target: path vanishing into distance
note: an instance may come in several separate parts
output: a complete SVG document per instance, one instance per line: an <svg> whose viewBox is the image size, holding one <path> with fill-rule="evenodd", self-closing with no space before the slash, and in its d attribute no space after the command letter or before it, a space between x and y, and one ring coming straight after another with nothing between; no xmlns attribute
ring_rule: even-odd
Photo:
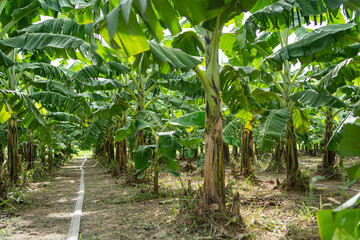
<svg viewBox="0 0 360 240"><path fill-rule="evenodd" d="M73 159L62 167L55 170L42 182L30 183L28 191L21 199L21 203L16 205L15 208L0 212L0 240L5 239L28 240L57 239L118 239L122 240L143 239L192 239L199 238L203 232L189 233L188 229L184 227L184 220L192 221L192 216L184 216L180 221L179 193L182 192L179 180L164 172L160 176L161 194L159 199L153 199L149 193L149 184L125 184L127 179L126 174L116 178L111 176L110 170L104 169L95 159L82 157ZM303 192L285 192L276 188L276 178L282 181L285 176L281 173L261 172L257 173L258 180L251 182L244 179L233 178L228 167L227 171L229 182L236 182L241 198L241 214L247 225L247 231L251 231L255 239L319 239L318 229L314 212L306 212L305 203L309 200L308 195ZM357 194L360 188L358 184L350 190L343 187L342 183L337 180L316 181L316 200L321 194L321 204L336 207L343 201ZM186 183L192 182L193 188L202 184L201 171L196 171L189 173L183 171L182 181ZM299 163L307 167L309 162L320 162L322 158L304 159ZM84 188L80 188L81 171L79 167L83 164L82 168L84 172ZM290 229L298 228L298 233L294 234ZM262 231L264 225L269 227L267 231ZM83 193L82 209L79 208Z"/></svg>
<svg viewBox="0 0 360 240"><path fill-rule="evenodd" d="M112 177L106 170L101 169L94 159L88 158L83 167L85 188L84 200L81 213L81 219L79 227L79 239L147 239L151 238L168 239L173 235L167 232L171 227L168 222L168 216L174 213L170 204L164 205L155 200L135 201L133 200L142 197L138 195L139 189L130 186L124 187L119 185L117 179ZM25 198L25 202L18 207L6 221L0 225L1 230L0 239L77 239L75 234L77 229L75 222L80 219L71 220L80 216L79 208L75 209L79 196L80 178L81 174L80 167L85 158L75 158L64 166L55 171L47 181L32 184L31 190ZM72 232L70 228L72 222Z"/></svg>

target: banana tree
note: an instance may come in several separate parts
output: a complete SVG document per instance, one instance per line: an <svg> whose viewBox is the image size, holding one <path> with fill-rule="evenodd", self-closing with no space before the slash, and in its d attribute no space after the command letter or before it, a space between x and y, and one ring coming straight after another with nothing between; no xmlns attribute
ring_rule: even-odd
<svg viewBox="0 0 360 240"><path fill-rule="evenodd" d="M264 129L270 130L264 134L271 138L277 138L281 135L271 131L271 127L270 120L278 121L280 125L284 126L283 122L286 120L286 145L285 149L287 157L287 182L288 186L294 186L298 184L299 175L295 129L297 124L296 117L303 117L303 113L296 109L295 102L290 99L290 95L297 92L301 89L302 84L297 81L301 76L305 67L315 58L320 59L329 53L333 53L334 44L339 51L344 47L354 43L353 37L357 34L352 29L357 25L352 23L327 25L311 32L304 31L300 26L303 21L301 17L304 17L304 21L309 24L310 20L318 21L316 15L320 16L329 9L333 11L329 16L337 15L339 7L342 3L340 1L333 4L325 3L328 5L318 2L319 9L307 6L305 2L295 1L280 1L253 13L253 14L239 30L238 36L240 46L244 48L248 43L253 44L266 61L263 62L263 66L275 74L270 82L282 98L281 103L284 109L271 112ZM273 53L273 49L276 45L265 44L260 37L256 39L255 33L256 29L267 30L267 34L262 36L272 44L279 41L281 47L277 52ZM299 29L296 33L298 37L297 41L293 43L289 43L289 36L295 29ZM298 61L302 63L301 67L293 71L291 64ZM300 11L295 11L295 6ZM309 15L313 15L310 19Z"/></svg>
<svg viewBox="0 0 360 240"><path fill-rule="evenodd" d="M317 79L321 79L319 80L315 89L308 89L297 93L291 96L291 99L295 101L299 101L311 107L320 108L325 117L325 124L326 126L324 136L324 154L322 160L322 168L326 174L334 170L335 156L335 150L327 148L331 137L333 136L334 125L334 119L340 111L349 106L349 103L355 103L351 96L356 92L354 88L351 89L352 81L358 77L359 73L359 68L358 57L342 60L340 63L322 69L309 77L313 76ZM343 100L347 100L348 104L344 104ZM347 84L346 88L342 87ZM342 99L337 98L342 96Z"/></svg>
<svg viewBox="0 0 360 240"><path fill-rule="evenodd" d="M295 94L291 95L291 99L296 102L297 101L301 102L308 106L315 108L320 108L320 111L324 114L325 118L324 144L324 153L322 161L322 167L325 173L328 173L333 171L335 160L335 151L326 149L326 147L330 140L333 134L333 130L334 118L342 109L346 107L346 104L341 101L340 99L335 97L330 94L321 94L315 91L310 89L295 93ZM336 108L341 110L335 110Z"/></svg>
<svg viewBox="0 0 360 240"><path fill-rule="evenodd" d="M260 77L260 71L251 67L232 67L227 65L222 68L220 75L222 96L224 102L229 108L230 112L243 121L241 135L241 172L246 177L252 176L252 162L255 158L253 143L253 133L252 126L255 118L255 114L260 111L261 107L252 94L250 83ZM260 93L256 95L259 97Z"/></svg>
<svg viewBox="0 0 360 240"><path fill-rule="evenodd" d="M19 35L14 29L15 26L20 27L27 27L31 22L34 16L32 14L39 10L38 1L35 1L25 7L14 10L12 15L7 17L11 21L1 31L0 35L3 37L7 32L9 37L1 40L0 47L2 51L2 59L6 62L2 65L13 63L17 60L17 54L20 48L25 56L27 51L40 51L44 49L47 51L52 51L57 56L68 57L70 55L76 57L82 57L85 55L76 54L74 49L81 49L83 53L89 50L89 45L85 42L79 39L73 39L76 43L65 43L72 37L59 35L42 33L32 33ZM46 128L42 117L32 101L26 95L21 92L29 86L26 83L27 76L24 73L28 70L17 68L18 64L14 65L6 70L6 81L1 81L5 90L1 92L4 98L7 112L11 114L8 124L9 130L8 139L9 137L8 145L8 166L11 179L15 182L19 174L18 144L17 119L19 117L25 116L25 120L22 123L43 138L49 138L48 130ZM26 18L27 25L21 24L16 24L21 18ZM6 5L0 5L7 10L12 10L13 4ZM61 41L57 43L56 37L62 37ZM1 20L5 22L6 18L4 13ZM33 147L31 147L29 152L33 152ZM30 146L33 146L32 140ZM21 12L22 16L18 15ZM47 39L45 44L44 39ZM30 136L33 134L30 131Z"/></svg>
<svg viewBox="0 0 360 240"><path fill-rule="evenodd" d="M150 44L148 43L139 23L137 21L137 16L142 19L145 25L154 38L161 40L163 36L162 26L168 27L173 34L177 34L181 29L179 25L176 13L186 17L194 26L203 22L205 43L206 75L198 68L194 68L201 80L205 91L207 119L206 120L205 143L206 148L204 185L205 199L206 204L216 203L225 204L225 187L223 162L221 158L222 144L222 130L220 105L221 105L219 88L220 84L219 80L218 47L219 39L223 25L237 14L250 9L257 1L240 2L234 1L218 1L214 7L213 2L204 0L195 2L191 1L173 2L173 6L169 1L151 1L151 4L142 4L138 1L130 2L122 2L118 5L111 2L105 12L108 13L99 22L98 31L111 47L117 50L119 54L133 55L150 49ZM154 14L155 10L158 14Z"/></svg>
<svg viewBox="0 0 360 240"><path fill-rule="evenodd" d="M30 4L22 2L15 4L15 1L7 5L5 0L0 6L1 24L3 26L0 30L0 39L3 39L6 34L14 33L19 21L23 19L22 24L27 25L31 24L32 20L31 14L36 11L37 5L32 3ZM20 171L19 173L20 167L18 153L17 119L12 110L10 104L3 100L6 94L6 93L2 91L2 105L3 113L1 123L8 120L8 158L7 163L9 175L12 182L16 184ZM16 90L16 83L22 75L16 75L14 65L16 55L16 51L12 49L11 53L0 51L1 59L1 66L6 68L6 79L2 79L2 89L14 91Z"/></svg>
<svg viewBox="0 0 360 240"><path fill-rule="evenodd" d="M150 111L143 110L139 112L140 119L133 119L130 121L116 133L116 138L124 138L130 135L135 135L140 131L145 129L149 130L151 134L150 138L153 139L154 144L141 145L133 153L133 158L136 170L134 174L139 176L151 166L153 170L153 191L156 197L158 196L159 186L159 174L161 167L161 162L165 163L167 171L176 176L180 175L176 172L179 166L175 159L176 157L176 151L180 151L182 146L179 141L179 132L166 130L171 130L171 125L163 121L162 117L160 114Z"/></svg>

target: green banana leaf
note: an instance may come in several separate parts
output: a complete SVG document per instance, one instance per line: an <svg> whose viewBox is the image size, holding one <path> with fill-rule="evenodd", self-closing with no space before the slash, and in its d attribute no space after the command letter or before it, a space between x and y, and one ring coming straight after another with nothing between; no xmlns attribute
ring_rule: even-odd
<svg viewBox="0 0 360 240"><path fill-rule="evenodd" d="M179 142L180 142L182 146L193 148L196 144L203 143L204 141L204 139L196 138L187 138L185 139L180 139Z"/></svg>
<svg viewBox="0 0 360 240"><path fill-rule="evenodd" d="M190 113L193 112L198 111L199 109L188 103L186 101L179 98L173 96L163 95L164 96L160 96L160 100L161 99L165 101L165 103L170 104L177 108L177 109L181 109L186 111Z"/></svg>
<svg viewBox="0 0 360 240"><path fill-rule="evenodd" d="M0 66L2 66L6 68L7 68L14 65L14 62L9 58L1 51L0 52Z"/></svg>
<svg viewBox="0 0 360 240"><path fill-rule="evenodd" d="M68 97L74 97L74 98L79 96L71 89L65 86L66 85L62 83L57 81L47 80L35 80L30 84L32 85L39 89L46 91L49 91L61 94Z"/></svg>
<svg viewBox="0 0 360 240"><path fill-rule="evenodd" d="M115 140L118 142L122 141L124 139L131 134L135 134L136 128L134 121L129 121L121 128L115 132Z"/></svg>
<svg viewBox="0 0 360 240"><path fill-rule="evenodd" d="M360 156L360 125L354 123L352 124L346 124L344 125L343 136L338 146L338 152L343 156Z"/></svg>
<svg viewBox="0 0 360 240"><path fill-rule="evenodd" d="M88 149L90 148L92 144L96 143L100 136L104 134L106 125L111 121L107 120L99 119L90 123L86 129L86 131L81 140L80 148L83 149Z"/></svg>
<svg viewBox="0 0 360 240"><path fill-rule="evenodd" d="M174 125L179 125L187 127L192 127L190 126L199 127L204 127L205 125L205 113L204 111L200 111L198 112L192 113L182 116L171 121L170 123Z"/></svg>
<svg viewBox="0 0 360 240"><path fill-rule="evenodd" d="M82 39L71 36L65 35L45 33L29 33L18 36L1 40L0 41L0 48L10 50L13 48L19 48L27 50L40 50L49 47L65 49L69 50L70 49L78 49L86 56L90 49L90 45ZM75 58L76 60L76 54L74 54Z"/></svg>
<svg viewBox="0 0 360 240"><path fill-rule="evenodd" d="M247 82L243 77L249 77L255 79L259 77L259 71L255 69L248 67L242 67L234 68L229 66L225 66L220 73L220 86L224 103L229 106L230 111L234 114L240 110L245 109L246 111L257 110L261 107L255 100L251 94L251 91Z"/></svg>
<svg viewBox="0 0 360 240"><path fill-rule="evenodd" d="M109 12L99 24L98 31L106 42L110 46L122 55L132 56L140 53L149 50L149 45L147 41L146 37L140 25L137 21L136 16L132 11L129 11L128 20L127 24L124 19L126 14L121 10L121 6L118 5Z"/></svg>
<svg viewBox="0 0 360 240"><path fill-rule="evenodd" d="M192 56L180 50L165 47L153 41L149 42L150 47L150 51L155 61L159 64L161 68L160 72L164 74L168 73L171 70L175 69L179 69L186 72L194 68L201 63L203 59L199 57Z"/></svg>
<svg viewBox="0 0 360 240"><path fill-rule="evenodd" d="M234 136L234 132L235 133L241 129L241 122L238 118L234 118L234 119L227 123L226 126L224 123L223 130L223 136L230 137Z"/></svg>
<svg viewBox="0 0 360 240"><path fill-rule="evenodd" d="M347 187L351 187L352 185L356 183L357 180L360 176L360 164L356 164L356 165L346 168L345 170L348 176L349 180L348 184L347 182Z"/></svg>
<svg viewBox="0 0 360 240"><path fill-rule="evenodd" d="M346 107L346 104L336 97L331 95L332 94L327 94L319 93L312 89L306 89L308 90L301 91L291 95L290 98L295 102L299 101L304 104L314 108L317 108L323 106L335 108L342 108Z"/></svg>
<svg viewBox="0 0 360 240"><path fill-rule="evenodd" d="M37 62L39 63L17 63L16 67L21 71L21 70L31 72L38 76L40 76L47 79L65 81L69 79L69 77L66 72L62 71L62 69L47 63Z"/></svg>
<svg viewBox="0 0 360 240"><path fill-rule="evenodd" d="M302 135L306 135L308 132L310 128L310 120L309 111L305 109L303 109L295 108L293 114L293 122L295 129L295 131L301 134Z"/></svg>
<svg viewBox="0 0 360 240"><path fill-rule="evenodd" d="M280 138L284 131L286 125L290 117L290 113L288 109L278 109L276 110L271 110L265 121L261 124L259 132L259 137L257 141L257 147L265 151L270 149L274 147L275 143L275 140Z"/></svg>
<svg viewBox="0 0 360 240"><path fill-rule="evenodd" d="M36 137L37 136L42 140L51 141L51 136L48 128L43 117L34 103L29 97L29 96L19 92L12 91L0 90L1 93L8 99L7 103L11 106L12 114L18 119L20 123L34 132Z"/></svg>
<svg viewBox="0 0 360 240"><path fill-rule="evenodd" d="M58 121L65 122L80 124L84 123L83 122L83 120L77 116L75 115L63 112L48 112L46 115L47 118L51 118Z"/></svg>
<svg viewBox="0 0 360 240"><path fill-rule="evenodd" d="M182 147L179 141L178 142L179 134L176 130L171 132L158 132L155 134L159 135L159 155L165 155L169 160L177 158L176 157L176 150L180 151ZM174 171L178 170L178 166L176 167L175 168L171 161L169 161L169 166L168 165L169 170Z"/></svg>
<svg viewBox="0 0 360 240"><path fill-rule="evenodd" d="M48 104L54 105L58 107L59 109L63 109L64 111L68 111L71 113L78 112L79 114L81 113L90 112L89 107L86 102L87 101L79 101L78 99L74 100L74 99L63 95L59 93L48 91L41 91L30 94L29 93L28 97L45 105Z"/></svg>
<svg viewBox="0 0 360 240"><path fill-rule="evenodd" d="M314 30L300 40L286 46L282 48L267 58L269 61L279 65L286 61L290 61L298 59L304 64L311 62L318 57L331 54L334 52L334 44L339 44L335 47L342 48L355 42L348 40L342 38L347 34L351 34L353 33L352 29L357 25L354 23L347 23L345 24L341 24L327 25Z"/></svg>
<svg viewBox="0 0 360 240"><path fill-rule="evenodd" d="M23 33L46 33L61 34L73 36L82 39L86 41L90 40L93 33L94 28L93 24L79 24L75 21L71 19L67 18L56 18L52 19L46 19L46 20L29 26L17 31Z"/></svg>
<svg viewBox="0 0 360 240"><path fill-rule="evenodd" d="M121 116L122 113L128 109L128 103L126 102L121 102L117 101L119 102L109 104L101 107L96 110L92 115L95 116L100 119L109 119L116 115Z"/></svg>
<svg viewBox="0 0 360 240"><path fill-rule="evenodd" d="M330 210L323 210L316 213L321 239L347 239L352 240L358 239L359 235L358 223L360 219L360 209L352 209L351 211L343 212L334 216L333 210L329 209Z"/></svg>
<svg viewBox="0 0 360 240"><path fill-rule="evenodd" d="M320 87L327 90L332 93L336 91L339 87L346 85L346 81L351 81L355 79L359 76L360 72L360 62L359 64L360 57L355 57L357 58L353 58L347 59L334 66L330 66L329 69L331 69L321 80L319 84Z"/></svg>
<svg viewBox="0 0 360 240"><path fill-rule="evenodd" d="M353 123L360 124L360 122L353 114L349 113L345 118L338 128L336 129L327 146L326 145L327 149L332 150L334 151L338 149L338 146L343 137L344 133L345 125L350 124L355 124Z"/></svg>
<svg viewBox="0 0 360 240"><path fill-rule="evenodd" d="M141 172L146 170L150 165L149 157L151 156L152 150L156 148L156 146L154 145L141 145L143 146L139 146L137 150L133 152L133 159L135 164L135 168L138 170L133 174L137 174Z"/></svg>
<svg viewBox="0 0 360 240"><path fill-rule="evenodd" d="M223 138L223 142L228 144L232 146L237 146L237 147L241 148L241 141L240 141L233 137L229 136L224 136Z"/></svg>
<svg viewBox="0 0 360 240"><path fill-rule="evenodd" d="M120 89L126 85L123 84L118 81L110 79L101 79L95 80L88 79L88 81L83 83L83 90L95 91L98 90L109 90Z"/></svg>
<svg viewBox="0 0 360 240"><path fill-rule="evenodd" d="M175 75L174 78L165 80L166 81L160 81L159 84L160 85L168 89L176 91L179 89L181 89L183 93L187 96L195 99L200 97L204 98L205 94L205 93L204 89L201 84L199 84L182 79L178 78Z"/></svg>
<svg viewBox="0 0 360 240"><path fill-rule="evenodd" d="M205 44L203 38L200 37L196 32L192 31L188 31L181 33L176 36L171 43L172 48L177 48L186 53L195 56L200 56L200 50L203 54L205 51Z"/></svg>

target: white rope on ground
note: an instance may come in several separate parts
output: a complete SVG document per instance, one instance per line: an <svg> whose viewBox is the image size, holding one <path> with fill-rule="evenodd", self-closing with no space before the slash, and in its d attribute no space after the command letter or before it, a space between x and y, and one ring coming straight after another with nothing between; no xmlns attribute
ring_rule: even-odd
<svg viewBox="0 0 360 240"><path fill-rule="evenodd" d="M84 179L84 172L83 168L82 168L85 163L87 159L85 155L85 159L83 162L80 166L81 174L80 181L80 185L79 196L78 196L74 212L72 218L68 235L67 240L78 240L80 227L80 219L82 214L82 210L84 195L85 188Z"/></svg>
<svg viewBox="0 0 360 240"><path fill-rule="evenodd" d="M314 186L324 187L333 188L337 188L347 190L349 191L360 192L360 190L348 188L346 187L336 186L332 185L318 184L315 183Z"/></svg>

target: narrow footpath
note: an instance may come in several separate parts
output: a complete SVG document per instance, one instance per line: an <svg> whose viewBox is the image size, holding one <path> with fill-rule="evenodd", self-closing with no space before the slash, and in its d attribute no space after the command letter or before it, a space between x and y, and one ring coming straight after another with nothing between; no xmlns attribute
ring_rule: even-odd
<svg viewBox="0 0 360 240"><path fill-rule="evenodd" d="M80 181L80 172L79 167L84 159L82 158L76 158L66 165L57 170L51 175L47 181L31 184L30 191L20 198L25 202L16 206L16 210L12 210L15 215L10 218L1 218L0 220L5 226L1 230L0 239L66 239L68 234L71 220L78 194Z"/></svg>
<svg viewBox="0 0 360 240"><path fill-rule="evenodd" d="M83 167L85 174L85 192L80 225L79 239L171 239L179 233L171 233L170 216L174 216L173 203L162 204L161 200L142 199L147 194L131 186L120 186L116 180L107 171L100 168L93 159L88 158ZM24 203L18 205L11 216L0 217L0 239L67 239L72 218L79 195L80 178L81 172L79 168L85 158L76 158L66 165L57 170L47 181L31 184L32 191L28 192L24 198Z"/></svg>

